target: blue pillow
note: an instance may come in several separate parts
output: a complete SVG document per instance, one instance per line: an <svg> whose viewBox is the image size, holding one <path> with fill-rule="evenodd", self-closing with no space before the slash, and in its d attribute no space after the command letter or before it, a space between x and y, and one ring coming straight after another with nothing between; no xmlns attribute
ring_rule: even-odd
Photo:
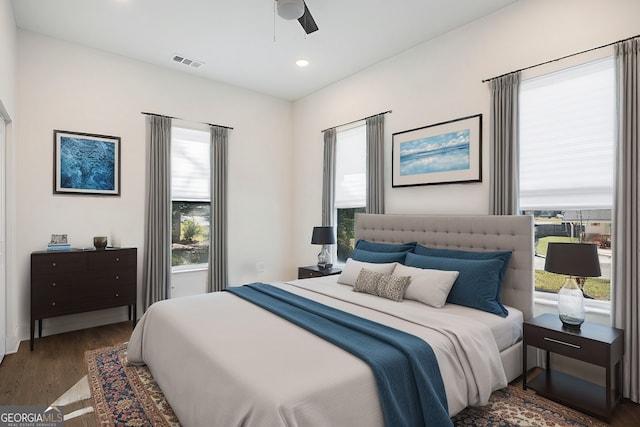
<svg viewBox="0 0 640 427"><path fill-rule="evenodd" d="M372 242L360 239L356 242L355 248L373 252L402 252L413 251L416 246L417 242L411 242L402 244L398 244L382 243Z"/></svg>
<svg viewBox="0 0 640 427"><path fill-rule="evenodd" d="M503 264L500 272L499 281L496 297L499 300L503 280L512 255L512 251L504 251L482 252L469 251L446 249L432 248L421 245L417 245L414 251L415 254L420 255L424 255L438 257L462 259L480 260L495 259L500 260Z"/></svg>
<svg viewBox="0 0 640 427"><path fill-rule="evenodd" d="M404 264L408 266L431 269L450 271L458 271L459 275L454 284L447 298L447 302L478 309L504 317L508 314L507 309L501 304L497 295L499 287L499 280L503 262L498 259L490 259L484 260L449 258L420 255L408 253Z"/></svg>
<svg viewBox="0 0 640 427"><path fill-rule="evenodd" d="M389 263L396 262L403 263L407 252L376 252L368 251L356 248L351 254L351 258L357 261L375 263Z"/></svg>

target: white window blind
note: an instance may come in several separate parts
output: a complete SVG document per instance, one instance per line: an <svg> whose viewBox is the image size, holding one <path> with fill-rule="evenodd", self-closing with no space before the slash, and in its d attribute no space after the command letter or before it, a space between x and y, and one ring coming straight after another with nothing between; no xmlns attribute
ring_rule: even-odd
<svg viewBox="0 0 640 427"><path fill-rule="evenodd" d="M339 209L346 208L362 207L366 206L366 125L361 125L346 130L337 132L336 137L336 171L335 194L335 207Z"/></svg>
<svg viewBox="0 0 640 427"><path fill-rule="evenodd" d="M613 58L606 58L557 72L523 81L520 88L520 209L525 210L610 208L612 204L614 176L615 110L615 79Z"/></svg>
<svg viewBox="0 0 640 427"><path fill-rule="evenodd" d="M171 156L171 194L172 200L189 201L210 201L210 136L209 132L198 130L176 127L172 127Z"/></svg>

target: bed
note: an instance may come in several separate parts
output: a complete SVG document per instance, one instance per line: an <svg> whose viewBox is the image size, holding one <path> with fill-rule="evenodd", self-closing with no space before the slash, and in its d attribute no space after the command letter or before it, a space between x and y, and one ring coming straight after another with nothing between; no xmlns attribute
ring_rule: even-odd
<svg viewBox="0 0 640 427"><path fill-rule="evenodd" d="M362 360L309 332L229 292L218 292L156 303L148 309L134 330L128 347L128 358L131 363L147 365L183 426L213 425L218 426L384 426L385 420L371 368ZM520 341L522 320L531 318L533 310L533 228L532 218L524 216L439 216L359 214L356 219L356 239L374 243L394 245L412 242L436 249L475 252L509 251L511 256L505 268L500 290L500 299L509 315L500 315L449 303L437 309L416 300L391 301L365 292L353 292L353 286L344 283L346 274L331 276L272 284L276 288L414 335L429 343L437 359L444 386L450 417L470 405L485 405L492 391L501 388L521 374L522 347Z"/></svg>

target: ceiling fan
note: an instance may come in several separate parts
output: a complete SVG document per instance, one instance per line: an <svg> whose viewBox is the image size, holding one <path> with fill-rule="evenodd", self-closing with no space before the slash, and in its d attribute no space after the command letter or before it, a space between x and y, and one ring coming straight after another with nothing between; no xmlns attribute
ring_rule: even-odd
<svg viewBox="0 0 640 427"><path fill-rule="evenodd" d="M304 0L275 0L276 2L278 15L284 19L288 20L297 19L300 24L306 33L307 34L311 34L319 29Z"/></svg>

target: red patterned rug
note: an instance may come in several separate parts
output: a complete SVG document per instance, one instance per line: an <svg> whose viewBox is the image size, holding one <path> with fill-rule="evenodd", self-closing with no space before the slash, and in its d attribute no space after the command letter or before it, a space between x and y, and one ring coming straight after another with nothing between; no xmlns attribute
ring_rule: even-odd
<svg viewBox="0 0 640 427"><path fill-rule="evenodd" d="M180 426L178 420L146 366L137 366L129 365L126 360L126 353L127 343L116 346L88 351L84 354L88 369L88 379L94 404L94 412L96 416L98 426L147 426L176 427Z"/></svg>
<svg viewBox="0 0 640 427"><path fill-rule="evenodd" d="M98 426L148 426L179 427L179 422L147 368L128 365L126 361L126 344L86 352L85 357L88 367L88 378L92 395ZM539 426L604 427L608 425L581 413L555 403L514 386L493 392L488 405L475 408L467 408L452 419L454 426L484 426L498 427Z"/></svg>
<svg viewBox="0 0 640 427"><path fill-rule="evenodd" d="M501 427L524 426L567 426L580 427L585 426L604 427L608 425L580 412L571 409L541 397L532 392L524 391L521 387L509 386L503 389L493 392L487 405L480 407L468 407L452 419L455 426L497 426Z"/></svg>

